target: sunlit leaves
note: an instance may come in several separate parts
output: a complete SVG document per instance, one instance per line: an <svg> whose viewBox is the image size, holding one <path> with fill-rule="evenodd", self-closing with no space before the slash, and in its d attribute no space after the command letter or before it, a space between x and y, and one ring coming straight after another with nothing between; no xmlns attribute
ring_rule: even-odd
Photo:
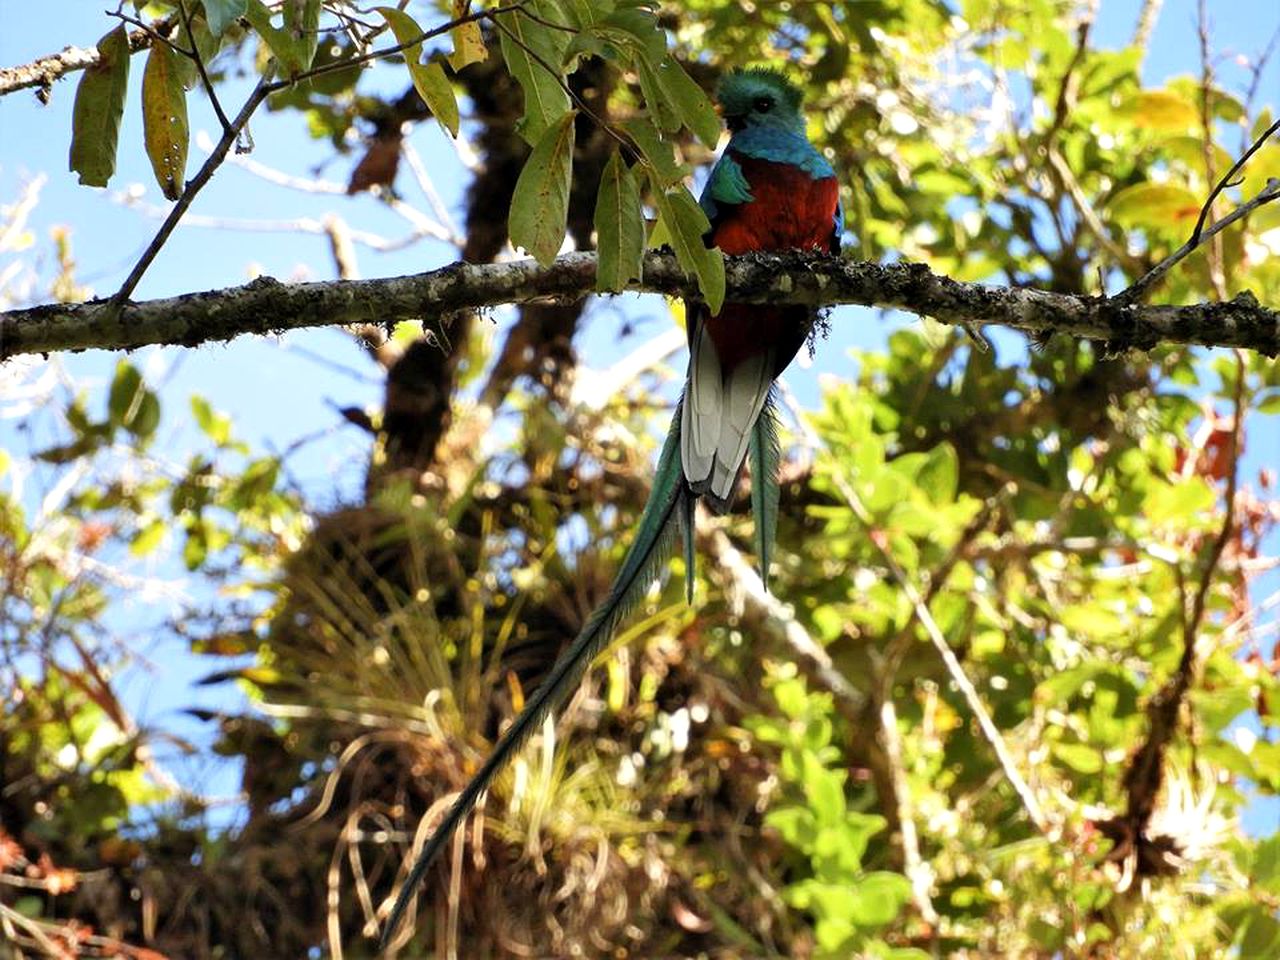
<svg viewBox="0 0 1280 960"><path fill-rule="evenodd" d="M166 199L177 200L182 194L189 141L186 95L180 69L179 55L167 44L157 43L151 47L144 72L142 90L145 147L158 183Z"/></svg>
<svg viewBox="0 0 1280 960"><path fill-rule="evenodd" d="M509 220L509 232L512 243L523 248L544 265L551 264L563 243L566 228L572 172L575 113L566 113L554 124L546 129L536 144L520 175L515 188Z"/></svg>
<svg viewBox="0 0 1280 960"><path fill-rule="evenodd" d="M69 164L71 170L79 174L79 182L84 185L105 187L115 170L117 143L127 86L130 46L126 30L120 26L103 37L98 44L99 62L85 70L77 88L74 108Z"/></svg>
<svg viewBox="0 0 1280 960"><path fill-rule="evenodd" d="M278 28L272 21L272 12L259 0L246 0L244 16L267 44L286 76L295 76L306 71L311 65L318 47L319 31L320 0L297 0L283 5L284 25Z"/></svg>

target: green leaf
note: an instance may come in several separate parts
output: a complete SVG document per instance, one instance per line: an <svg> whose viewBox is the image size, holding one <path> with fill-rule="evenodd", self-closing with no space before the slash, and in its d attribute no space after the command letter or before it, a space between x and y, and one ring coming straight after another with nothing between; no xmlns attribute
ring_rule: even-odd
<svg viewBox="0 0 1280 960"><path fill-rule="evenodd" d="M244 16L266 44L269 49L286 73L294 73L299 72L298 64L301 58L301 54L288 31L275 26L272 22L272 14L260 0L247 0Z"/></svg>
<svg viewBox="0 0 1280 960"><path fill-rule="evenodd" d="M723 256L719 248L707 248L702 238L711 229L707 216L684 186L661 192L656 188L660 224L685 273L696 277L702 294L713 315L718 313L724 301L726 285Z"/></svg>
<svg viewBox="0 0 1280 960"><path fill-rule="evenodd" d="M817 819L819 825L835 825L843 822L846 809L846 802L843 790L843 776L825 768L814 753L806 752L803 759L803 785L807 800Z"/></svg>
<svg viewBox="0 0 1280 960"><path fill-rule="evenodd" d="M959 467L957 454L949 443L940 443L927 453L927 457L916 478L918 484L936 506L950 503L955 500L959 479Z"/></svg>
<svg viewBox="0 0 1280 960"><path fill-rule="evenodd" d="M518 132L530 144L536 144L548 128L559 121L570 108L570 97L562 85L563 77L551 71L560 69L568 41L566 32L539 24L518 12L510 12L494 18L499 30L502 55L524 94L524 115L517 125ZM534 12L546 19L556 20L555 15L546 18L548 3L533 3Z"/></svg>
<svg viewBox="0 0 1280 960"><path fill-rule="evenodd" d="M616 10L594 26L595 34L612 46L636 59L637 64L646 60L655 65L666 53L666 35L660 28L656 15L652 10L632 7Z"/></svg>
<svg viewBox="0 0 1280 960"><path fill-rule="evenodd" d="M1144 228L1182 232L1194 222L1203 203L1185 187L1171 183L1147 183L1134 184L1118 192L1111 200L1108 208L1113 218L1122 226L1129 228Z"/></svg>
<svg viewBox="0 0 1280 960"><path fill-rule="evenodd" d="M1095 747L1084 744L1072 743L1055 743L1050 751L1069 768L1083 774L1094 774L1100 772L1103 766L1103 757L1101 751Z"/></svg>
<svg viewBox="0 0 1280 960"><path fill-rule="evenodd" d="M222 446L230 440L231 432L231 419L226 415L215 411L206 399L198 395L192 395L190 399L191 410L198 426L205 435L217 445Z"/></svg>
<svg viewBox="0 0 1280 960"><path fill-rule="evenodd" d="M157 180L165 197L177 201L183 192L189 143L189 131L185 87L182 79L180 57L167 43L152 44L144 71L142 87L144 134L145 147Z"/></svg>
<svg viewBox="0 0 1280 960"><path fill-rule="evenodd" d="M460 113L453 89L440 63L435 60L423 65L417 64L410 67L415 87L441 126L455 139L458 135L460 123Z"/></svg>
<svg viewBox="0 0 1280 960"><path fill-rule="evenodd" d="M245 15L248 5L246 0L202 0L210 31L215 36L221 36L225 29L237 19Z"/></svg>
<svg viewBox="0 0 1280 960"><path fill-rule="evenodd" d="M655 66L640 57L635 65L648 113L661 131L668 134L676 132L681 127L681 118L674 105L670 102L659 81Z"/></svg>
<svg viewBox="0 0 1280 960"><path fill-rule="evenodd" d="M376 10L390 26L399 44L408 44L403 53L414 87L439 123L451 136L456 137L459 129L460 115L454 91L441 65L436 60L425 64L421 62L422 46L420 42L415 42L424 32L412 17L399 9L379 6Z"/></svg>
<svg viewBox="0 0 1280 960"><path fill-rule="evenodd" d="M893 921L910 897L911 889L909 881L899 874L880 871L866 875L854 888L854 905L850 912L851 919L860 926L882 926Z"/></svg>
<svg viewBox="0 0 1280 960"><path fill-rule="evenodd" d="M121 25L98 41L99 62L85 70L78 85L73 110L72 140L69 155L69 169L79 174L79 184L105 187L114 172L119 130L127 87L130 50L127 32Z"/></svg>
<svg viewBox="0 0 1280 960"><path fill-rule="evenodd" d="M626 164L616 148L602 173L594 215L594 225L597 236L598 262L596 290L617 292L623 290L629 281L641 278L645 238L645 232L639 187L635 174Z"/></svg>
<svg viewBox="0 0 1280 960"><path fill-rule="evenodd" d="M285 29L291 34L297 55L296 70L302 73L310 68L319 44L319 18L321 7L321 0L293 0L285 5ZM289 64L292 68L296 64Z"/></svg>
<svg viewBox="0 0 1280 960"><path fill-rule="evenodd" d="M654 73L663 98L673 106L681 121L708 147L713 150L717 147L721 132L720 120L710 100L702 89L674 59L667 55L655 66Z"/></svg>
<svg viewBox="0 0 1280 960"><path fill-rule="evenodd" d="M150 438L155 432L159 424L161 412L159 401L155 394L149 390L144 390L142 397L135 414L125 425L126 429L142 440Z"/></svg>
<svg viewBox="0 0 1280 960"><path fill-rule="evenodd" d="M612 0L561 0L561 5L572 25L580 30L587 29L605 20L613 11L613 5Z"/></svg>
<svg viewBox="0 0 1280 960"><path fill-rule="evenodd" d="M621 125L637 148L650 171L651 175L660 192L680 181L688 172L687 167L675 161L671 142L663 139L658 127L649 119L642 117L637 117L623 121Z"/></svg>
<svg viewBox="0 0 1280 960"><path fill-rule="evenodd" d="M108 395L108 413L110 423L115 426L124 426L135 417L140 406L145 389L143 385L141 376L137 368L127 361L119 360Z"/></svg>
<svg viewBox="0 0 1280 960"><path fill-rule="evenodd" d="M536 144L516 183L509 219L509 233L512 243L523 248L545 267L555 259L563 242L567 223L568 203L571 184L575 112L568 112L546 130Z"/></svg>

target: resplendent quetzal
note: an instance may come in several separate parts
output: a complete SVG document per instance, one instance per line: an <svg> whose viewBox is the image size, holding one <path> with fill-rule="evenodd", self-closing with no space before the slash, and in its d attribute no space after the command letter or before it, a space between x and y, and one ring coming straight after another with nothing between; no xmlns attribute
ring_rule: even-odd
<svg viewBox="0 0 1280 960"><path fill-rule="evenodd" d="M747 452L753 459L752 498L761 571L767 576L776 517L778 449L770 398L774 379L787 367L809 334L815 311L800 305L754 305L728 302L715 317L701 304L689 311L690 361L686 385L660 456L651 493L632 542L609 593L497 743L489 758L460 794L423 849L402 888L383 935L384 944L391 938L408 902L431 862L515 751L576 686L622 616L655 577L678 525L683 528L688 592L692 600L694 504L701 497L719 513L729 508ZM807 140L799 90L774 70L757 68L732 72L721 82L718 97L731 137L699 200L712 226L706 240L727 254L793 250L837 252L843 221L834 169Z"/></svg>

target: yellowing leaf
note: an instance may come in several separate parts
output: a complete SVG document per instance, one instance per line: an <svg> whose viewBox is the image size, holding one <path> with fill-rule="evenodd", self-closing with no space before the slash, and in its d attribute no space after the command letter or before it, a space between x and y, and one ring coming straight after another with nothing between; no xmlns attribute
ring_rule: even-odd
<svg viewBox="0 0 1280 960"><path fill-rule="evenodd" d="M1196 105L1177 93L1167 90L1144 90L1130 98L1125 105L1124 112L1131 116L1135 125L1141 128L1172 132L1183 132L1200 123L1199 111Z"/></svg>
<svg viewBox="0 0 1280 960"><path fill-rule="evenodd" d="M1190 226L1198 215L1203 202L1183 186L1170 183L1141 183L1126 188L1115 195L1107 206L1111 215L1121 226L1128 228L1145 228L1165 230L1172 228L1179 230Z"/></svg>
<svg viewBox="0 0 1280 960"><path fill-rule="evenodd" d="M79 174L79 184L105 187L114 172L119 130L127 84L130 49L127 33L121 25L102 38L97 45L99 62L86 69L78 85L74 104L72 139L69 155L69 169Z"/></svg>
<svg viewBox="0 0 1280 960"><path fill-rule="evenodd" d="M168 44L157 43L152 45L144 72L142 88L145 147L158 183L167 199L176 200L181 196L184 186L189 137L186 95L179 56Z"/></svg>
<svg viewBox="0 0 1280 960"><path fill-rule="evenodd" d="M600 291L621 291L631 279L640 279L645 237L640 194L636 177L623 160L619 151L615 149L601 176L594 217L594 224L597 236L598 263L596 289Z"/></svg>
<svg viewBox="0 0 1280 960"><path fill-rule="evenodd" d="M408 44L403 53L415 88L435 118L450 135L456 137L458 132L460 117L455 95L441 65L435 61L425 64L421 63L422 46L420 42L415 42L424 32L410 15L392 7L377 7L376 11L381 14L391 28L399 44Z"/></svg>
<svg viewBox="0 0 1280 960"><path fill-rule="evenodd" d="M488 53L479 23L473 20L454 27L451 32L454 49L448 59L451 67L455 72L473 63L487 59ZM452 15L455 20L465 14L467 7L467 0L453 0Z"/></svg>
<svg viewBox="0 0 1280 960"><path fill-rule="evenodd" d="M568 204L571 183L575 112L569 112L545 131L534 147L516 183L509 219L509 233L512 243L525 249L543 266L549 265L555 258L563 242L567 222Z"/></svg>

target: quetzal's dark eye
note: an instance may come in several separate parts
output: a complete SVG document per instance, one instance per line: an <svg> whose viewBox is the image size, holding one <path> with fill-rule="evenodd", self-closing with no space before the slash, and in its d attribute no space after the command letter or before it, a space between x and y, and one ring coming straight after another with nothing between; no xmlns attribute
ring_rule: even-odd
<svg viewBox="0 0 1280 960"><path fill-rule="evenodd" d="M773 105L773 101L767 97L760 97L755 100L753 106L754 110L761 113L768 113L771 109Z"/></svg>

